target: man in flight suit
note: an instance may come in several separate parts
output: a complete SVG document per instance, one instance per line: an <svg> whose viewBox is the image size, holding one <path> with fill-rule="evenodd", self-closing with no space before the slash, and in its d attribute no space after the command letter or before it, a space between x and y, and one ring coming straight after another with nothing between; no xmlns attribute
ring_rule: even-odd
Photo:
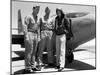
<svg viewBox="0 0 100 75"><path fill-rule="evenodd" d="M33 11L31 15L30 16L26 16L25 19L25 26L24 30L25 38L25 71L27 72L31 72L39 70L36 66L36 55L38 42L40 38L39 37L40 33L39 35L40 30L39 32L40 28L39 30L39 19L37 15L39 12L39 10L40 6L35 6L34 8L33 6Z"/></svg>
<svg viewBox="0 0 100 75"><path fill-rule="evenodd" d="M46 47L48 53L47 56L47 61L48 65L53 65L54 61L53 63L53 56L52 43L51 38L52 40L52 36L53 32L49 29L52 29L52 23L51 25L52 19L50 17L50 10L47 6L45 9L45 15L41 18L42 22L41 31L41 39L39 48L40 52L39 50L39 56L42 58L43 49L44 51Z"/></svg>

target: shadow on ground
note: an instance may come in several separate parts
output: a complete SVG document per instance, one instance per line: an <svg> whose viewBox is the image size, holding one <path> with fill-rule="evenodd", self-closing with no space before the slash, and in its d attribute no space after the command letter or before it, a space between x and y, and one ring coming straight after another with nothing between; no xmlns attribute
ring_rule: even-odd
<svg viewBox="0 0 100 75"><path fill-rule="evenodd" d="M86 63L77 60L74 60L73 62L65 66L65 69L72 69L72 70L65 70L63 72L67 72L67 71L74 71L74 70L92 70L92 69L97 69L93 66ZM24 69L14 72L14 75L16 75L16 74L28 74L24 72ZM52 72L58 72L54 70L54 71L42 72L43 71L36 72L31 74L35 74L35 73L52 73ZM47 67L52 69L53 67ZM55 67L54 67L55 68Z"/></svg>
<svg viewBox="0 0 100 75"><path fill-rule="evenodd" d="M74 60L71 64L67 65L65 65L65 68L73 69L78 70L84 70L95 69L95 67L86 63L76 60Z"/></svg>

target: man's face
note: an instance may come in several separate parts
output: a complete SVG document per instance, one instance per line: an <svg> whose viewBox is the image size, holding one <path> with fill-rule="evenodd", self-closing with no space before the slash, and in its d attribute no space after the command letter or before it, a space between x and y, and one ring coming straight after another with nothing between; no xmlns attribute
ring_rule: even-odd
<svg viewBox="0 0 100 75"><path fill-rule="evenodd" d="M61 17L61 11L57 11L57 16Z"/></svg>
<svg viewBox="0 0 100 75"><path fill-rule="evenodd" d="M33 12L36 16L37 14L37 10L35 9L37 8L33 9Z"/></svg>
<svg viewBox="0 0 100 75"><path fill-rule="evenodd" d="M38 6L33 9L33 13L37 15L39 12L40 7Z"/></svg>
<svg viewBox="0 0 100 75"><path fill-rule="evenodd" d="M45 13L48 14L50 14L50 10L47 6L45 9Z"/></svg>
<svg viewBox="0 0 100 75"><path fill-rule="evenodd" d="M40 6L36 6L36 12L38 15L40 8Z"/></svg>

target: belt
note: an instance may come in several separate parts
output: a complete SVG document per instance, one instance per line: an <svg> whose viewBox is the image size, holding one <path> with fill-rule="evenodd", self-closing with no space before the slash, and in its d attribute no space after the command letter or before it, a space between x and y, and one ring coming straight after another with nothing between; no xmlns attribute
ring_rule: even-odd
<svg viewBox="0 0 100 75"><path fill-rule="evenodd" d="M43 29L40 31L45 31L45 30L49 31L53 31L53 29Z"/></svg>
<svg viewBox="0 0 100 75"><path fill-rule="evenodd" d="M28 29L28 32L37 33L39 32L36 30Z"/></svg>

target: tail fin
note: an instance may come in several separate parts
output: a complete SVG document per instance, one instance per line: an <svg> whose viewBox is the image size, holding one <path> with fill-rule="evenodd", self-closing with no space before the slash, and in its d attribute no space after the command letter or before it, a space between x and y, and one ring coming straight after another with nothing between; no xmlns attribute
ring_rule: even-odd
<svg viewBox="0 0 100 75"><path fill-rule="evenodd" d="M21 14L21 10L19 8L18 13L18 34L22 34L23 33L22 24L22 19Z"/></svg>

